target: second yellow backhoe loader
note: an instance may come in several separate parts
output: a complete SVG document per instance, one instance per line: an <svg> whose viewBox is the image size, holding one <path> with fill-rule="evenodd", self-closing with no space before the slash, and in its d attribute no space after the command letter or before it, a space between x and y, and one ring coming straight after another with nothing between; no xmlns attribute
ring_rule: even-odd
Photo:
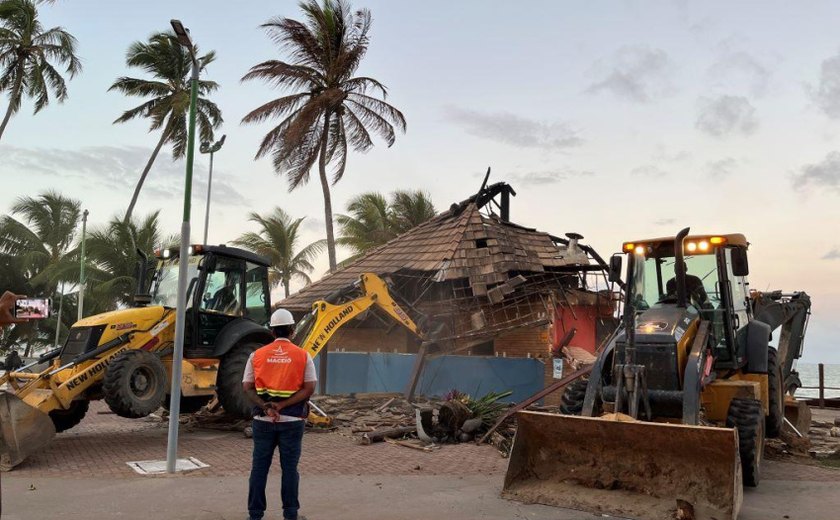
<svg viewBox="0 0 840 520"><path fill-rule="evenodd" d="M138 278L137 306L84 318L73 325L64 345L31 364L0 375L0 470L9 470L46 445L56 433L71 429L84 418L91 400L104 399L112 411L121 417L137 418L146 416L168 403L175 325L175 304L179 264L178 249L159 251L149 294L144 280L149 263L143 258ZM226 410L239 415L250 413L250 407L240 385L245 363L252 350L274 339L266 327L270 309L267 260L250 252L235 248L196 245L190 248L187 321L181 386L183 411L193 410L207 402L215 391Z"/></svg>
<svg viewBox="0 0 840 520"><path fill-rule="evenodd" d="M519 500L574 508L598 513L644 519L668 519L679 518L729 520L736 519L742 502L742 487L759 484L765 436L777 436L783 420L783 371L775 349L770 346L771 324L756 319L748 285L747 241L742 234L689 236L687 227L676 236L623 243L627 261L624 324L595 361L584 392L572 390L563 397L566 409L574 409L580 416L518 412L518 427L503 488L505 496ZM622 255L615 255L611 261L610 278L614 281L621 279ZM806 313L810 303L806 296L801 299ZM580 403L568 402L575 395Z"/></svg>

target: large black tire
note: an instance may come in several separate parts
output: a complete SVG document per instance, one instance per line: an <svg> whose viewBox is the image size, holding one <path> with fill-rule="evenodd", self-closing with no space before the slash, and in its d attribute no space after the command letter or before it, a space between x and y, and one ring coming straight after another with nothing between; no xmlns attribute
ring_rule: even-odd
<svg viewBox="0 0 840 520"><path fill-rule="evenodd" d="M212 395L204 396L187 396L181 395L180 402L180 414L188 414L197 412L212 399ZM162 405L165 410L170 411L170 396L168 393L164 399Z"/></svg>
<svg viewBox="0 0 840 520"><path fill-rule="evenodd" d="M242 387L242 381L245 368L249 355L263 345L253 342L244 342L235 346L222 358L217 376L216 387L219 400L226 412L237 417L248 418L252 416L252 404L245 394Z"/></svg>
<svg viewBox="0 0 840 520"><path fill-rule="evenodd" d="M565 415L580 415L582 411L585 396L588 383L588 378L579 378L567 385L564 390L561 400L560 412Z"/></svg>
<svg viewBox="0 0 840 520"><path fill-rule="evenodd" d="M55 427L57 434L68 430L79 424L89 409L89 400L77 400L71 402L70 406L67 410L57 409L48 413Z"/></svg>
<svg viewBox="0 0 840 520"><path fill-rule="evenodd" d="M139 418L148 416L161 406L168 387L165 367L157 355L143 350L129 350L118 355L109 365L106 371L103 382L103 391L104 399L112 411L119 416L127 418Z"/></svg>
<svg viewBox="0 0 840 520"><path fill-rule="evenodd" d="M770 438L776 438L780 436L782 429L784 417L784 390L780 367L778 365L777 353L776 349L770 347L768 353L768 383L769 405L769 412L766 418L766 435Z"/></svg>
<svg viewBox="0 0 840 520"><path fill-rule="evenodd" d="M756 487L760 479L760 468L764 452L765 424L763 407L760 400L740 398L733 398L730 405L726 422L727 427L738 429L739 451L742 467L744 486Z"/></svg>

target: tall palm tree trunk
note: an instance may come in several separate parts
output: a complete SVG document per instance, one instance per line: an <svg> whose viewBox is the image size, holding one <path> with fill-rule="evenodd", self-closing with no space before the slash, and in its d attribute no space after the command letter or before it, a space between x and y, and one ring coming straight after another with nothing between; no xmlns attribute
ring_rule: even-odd
<svg viewBox="0 0 840 520"><path fill-rule="evenodd" d="M289 298L290 294L290 280L286 278L283 279L283 284L285 296L285 298Z"/></svg>
<svg viewBox="0 0 840 520"><path fill-rule="evenodd" d="M3 120L0 124L0 140L2 136L13 112L13 108L16 104L15 100L17 100L21 93L22 79L22 70L19 71L9 98L10 102Z"/></svg>
<svg viewBox="0 0 840 520"><path fill-rule="evenodd" d="M130 220L136 203L145 180L149 172L167 137L167 132L165 128L161 135L160 139L148 161L135 188L133 195L123 220L127 224Z"/></svg>
<svg viewBox="0 0 840 520"><path fill-rule="evenodd" d="M319 156L319 173L324 197L325 219L326 223L327 245L329 261L329 267L331 272L335 271L337 266L333 221L329 183L326 172L326 159L329 130L329 119L331 114L328 110L324 116L324 126L322 134L321 149Z"/></svg>

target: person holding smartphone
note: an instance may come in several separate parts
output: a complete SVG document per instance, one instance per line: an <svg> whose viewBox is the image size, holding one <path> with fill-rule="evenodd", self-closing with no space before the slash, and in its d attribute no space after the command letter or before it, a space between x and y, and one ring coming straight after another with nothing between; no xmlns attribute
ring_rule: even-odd
<svg viewBox="0 0 840 520"><path fill-rule="evenodd" d="M29 321L24 319L19 319L15 317L15 304L18 299L22 297L6 290L0 298L0 328L17 323Z"/></svg>

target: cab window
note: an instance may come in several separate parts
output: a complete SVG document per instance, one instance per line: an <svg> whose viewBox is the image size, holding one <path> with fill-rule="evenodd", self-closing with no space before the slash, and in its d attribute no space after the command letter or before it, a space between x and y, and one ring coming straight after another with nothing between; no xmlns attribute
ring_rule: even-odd
<svg viewBox="0 0 840 520"><path fill-rule="evenodd" d="M248 262L246 264L246 309L245 316L250 319L261 325L267 325L269 317L269 302L267 301L269 293L269 289L267 271L266 267Z"/></svg>
<svg viewBox="0 0 840 520"><path fill-rule="evenodd" d="M243 312L242 300L243 262L239 260L226 258L217 258L214 266L207 276L201 303L201 310L209 312L234 316L241 316Z"/></svg>

